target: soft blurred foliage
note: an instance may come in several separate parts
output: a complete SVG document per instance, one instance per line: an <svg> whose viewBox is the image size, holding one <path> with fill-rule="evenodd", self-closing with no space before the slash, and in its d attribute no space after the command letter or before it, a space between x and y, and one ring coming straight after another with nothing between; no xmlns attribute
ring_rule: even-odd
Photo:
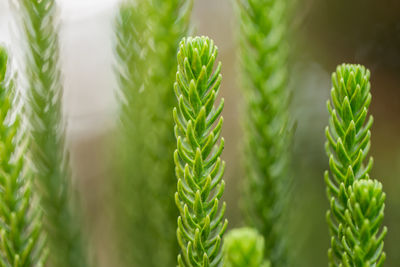
<svg viewBox="0 0 400 267"><path fill-rule="evenodd" d="M323 173L328 167L328 161L324 149L324 129L329 118L325 105L330 93L330 73L342 62L363 64L371 70L372 100L370 111L375 120L372 130L372 141L371 154L376 160L370 177L380 180L387 195L384 224L388 227L388 234L385 240L386 267L398 266L400 257L398 245L400 241L400 216L400 141L399 137L400 125L400 75L400 2L396 0L295 0L294 13L291 18L292 39L291 43L292 59L291 63L292 115L297 121L294 155L295 161L295 178L294 199L290 216L292 223L291 234L297 245L296 267L326 266L329 237L325 214L329 204L326 198ZM114 126L115 114L115 103L112 92L116 87L111 68L112 56L111 40L112 34L112 21L115 11L110 3L115 1L82 1L61 0L63 24L61 34L63 63L65 71L65 98L69 121L69 138L72 151L72 161L77 183L85 197L85 207L89 215L87 219L98 251L99 266L112 266L113 255L108 248L111 232L106 219L109 215L104 212L104 181L109 178L109 169L103 159L105 141ZM227 163L225 199L227 203L227 216L230 228L242 225L242 216L239 212L239 198L242 175L239 144L241 136L239 114L241 107L241 95L237 78L235 32L233 9L233 0L195 0L193 19L196 33L211 36L219 48L219 58L223 63L223 81L221 94L225 99L225 108L223 114L225 120L223 133L226 143L223 157ZM0 0L0 41L9 36L6 22L10 17L4 7L7 0Z"/></svg>
<svg viewBox="0 0 400 267"><path fill-rule="evenodd" d="M119 6L114 29L115 72L118 82L118 116L115 134L110 136L111 147L114 152L113 161L114 170L109 179L109 199L113 225L117 245L115 251L119 252L120 266L158 267L161 261L167 266L174 265L179 252L176 236L178 211L175 204L176 180L172 156L176 146L174 138L173 123L171 111L175 102L173 87L176 73L176 48L181 39L188 33L192 5L190 1L180 0L166 1L162 0L146 1L133 1L125 1Z"/></svg>
<svg viewBox="0 0 400 267"><path fill-rule="evenodd" d="M237 50L241 92L243 97L243 105L240 116L243 132L241 143L243 152L241 158L244 174L242 180L244 185L243 194L243 206L242 210L247 225L255 228L265 237L265 257L269 259L272 266L291 266L291 251L290 247L292 243L287 227L288 209L290 207L293 172L291 170L291 160L293 128L293 119L289 111L291 93L288 86L289 78L289 66L288 58L290 54L288 35L289 31L290 0L269 0L265 1L253 0L239 0L236 6L237 44Z"/></svg>
<svg viewBox="0 0 400 267"><path fill-rule="evenodd" d="M224 238L224 267L269 267L270 263L264 260L265 241L262 235L258 233L255 229L251 228L244 227L234 229L227 233Z"/></svg>

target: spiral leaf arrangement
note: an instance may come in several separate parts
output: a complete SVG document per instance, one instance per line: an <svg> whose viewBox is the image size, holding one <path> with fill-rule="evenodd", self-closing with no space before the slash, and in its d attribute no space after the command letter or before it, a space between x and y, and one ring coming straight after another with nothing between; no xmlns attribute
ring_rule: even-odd
<svg viewBox="0 0 400 267"><path fill-rule="evenodd" d="M384 215L384 209L385 193L382 192L382 184L375 180L359 180L354 182L353 186L348 189L349 200L347 209L345 213L345 217L348 226L344 233L343 243L345 250L343 257L343 266L378 266L382 266L386 257L383 251L383 240L387 232L386 226L381 232L380 229Z"/></svg>
<svg viewBox="0 0 400 267"><path fill-rule="evenodd" d="M55 0L23 0L16 3L19 11L26 39L25 47L27 52L26 56L27 106L26 110L29 117L30 129L30 157L35 171L34 180L41 198L42 205L44 210L45 228L49 240L50 260L52 266L79 267L88 266L84 248L82 234L74 207L71 203L69 156L65 146L65 128L62 111L62 100L63 88L59 66L59 54L57 8Z"/></svg>
<svg viewBox="0 0 400 267"><path fill-rule="evenodd" d="M289 170L290 155L289 150L291 139L291 131L288 126L288 116L289 92L287 88L288 74L287 60L288 56L287 31L287 24L285 20L287 16L287 1L277 0L237 0L237 12L240 23L239 40L240 60L245 109L243 118L245 135L244 140L245 186L245 210L249 224L254 227L265 237L265 256L271 260L272 266L288 266L289 257L286 243L287 239L284 230L285 220L283 215L289 198L289 190L291 182Z"/></svg>
<svg viewBox="0 0 400 267"><path fill-rule="evenodd" d="M383 239L386 229L378 235L383 217L384 197L381 186L378 182L370 180L369 173L373 163L371 157L366 165L365 161L370 148L370 130L373 121L372 116L368 116L368 108L371 102L370 85L370 73L364 66L344 64L337 67L336 71L332 76L333 87L331 93L332 101L327 103L327 107L330 114L329 125L326 129L326 148L329 159L330 173L325 171L325 179L327 186L327 193L330 200L331 210L327 212L327 218L331 234L331 247L329 251L330 266L375 266L383 263L385 257L383 251Z"/></svg>
<svg viewBox="0 0 400 267"><path fill-rule="evenodd" d="M41 213L38 207L37 202L31 190L31 176L26 167L27 165L24 156L26 142L20 126L21 121L19 116L15 114L16 110L12 107L18 105L14 84L12 79L6 79L7 68L8 57L5 49L0 46L0 156L0 223L1 227L0 234L0 266L13 266L17 267L32 266L43 266L46 260L45 241L42 230L41 217Z"/></svg>
<svg viewBox="0 0 400 267"><path fill-rule="evenodd" d="M223 99L217 107L214 106L220 87L222 77L220 73L221 69L221 62L213 70L218 51L212 40L206 37L189 37L182 40L179 47L178 58L178 70L176 75L175 92L178 102L178 106L173 112L175 123L175 133L177 141L177 149L174 154L176 173L178 180L175 198L179 211L177 235L181 251L178 257L178 266L183 267L213 267L220 266L223 259L221 249L221 242L222 236L227 226L227 220L224 220L225 202L219 209L219 203L224 190L224 181L222 180L225 164L220 158L224 145L223 137L219 143L223 120L220 116L223 108Z"/></svg>
<svg viewBox="0 0 400 267"><path fill-rule="evenodd" d="M224 259L225 257L224 266L227 267L266 267L270 266L268 262L264 262L264 247L265 245L263 236L258 233L255 229L249 228L238 228L240 229L235 229L226 234L224 238Z"/></svg>
<svg viewBox="0 0 400 267"><path fill-rule="evenodd" d="M176 242L176 219L178 214L173 197L176 187L173 158L165 155L172 155L175 147L171 109L174 105L175 97L173 91L176 69L176 51L182 37L187 34L192 4L191 0L176 0L168 1L160 0L142 1L128 0L121 3L116 19L115 32L116 75L118 80L119 114L119 135L117 147L118 158L115 163L116 171L112 187L114 191L112 195L114 202L111 207L115 215L114 223L118 229L117 244L123 266L160 266L161 261L166 267L176 264L176 254L180 251ZM142 203L152 203L148 207Z"/></svg>

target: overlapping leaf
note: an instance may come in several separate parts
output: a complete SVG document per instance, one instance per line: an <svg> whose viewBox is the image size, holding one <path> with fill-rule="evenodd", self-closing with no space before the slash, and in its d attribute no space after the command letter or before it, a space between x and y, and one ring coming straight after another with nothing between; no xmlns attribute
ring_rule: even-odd
<svg viewBox="0 0 400 267"><path fill-rule="evenodd" d="M364 66L344 64L337 67L336 71L332 76L331 102L326 103L330 114L329 125L326 129L326 148L329 159L330 173L326 170L325 177L328 197L331 204L331 210L327 212L327 218L331 234L331 247L329 251L330 266L373 266L382 255L382 250L374 250L373 247L367 248L366 245L373 245L377 234L376 229L369 233L370 237L366 240L356 240L363 226L356 217L360 216L371 219L375 216L383 216L383 203L372 202L371 208L380 210L371 215L369 212L362 214L356 206L363 205L368 205L368 201L374 199L371 195L369 199L357 198L361 196L365 197L369 194L358 194L362 191L370 191L373 195L380 187L376 183L370 184L369 173L373 163L372 157L366 162L370 146L370 130L373 121L372 116L368 116L368 109L371 101L370 86L370 73ZM367 253L370 249L375 251L375 261L370 261L368 265L368 256L364 257L362 262L356 264L353 260L353 256ZM379 241L383 247L382 239L384 235L380 235ZM380 228L380 223L374 226ZM363 209L362 213L367 211Z"/></svg>
<svg viewBox="0 0 400 267"><path fill-rule="evenodd" d="M178 266L183 267L219 267L223 259L221 249L222 236L227 226L227 222L224 218L225 202L220 209L220 200L224 191L224 183L222 179L224 172L225 164L220 158L224 145L224 139L220 137L223 120L220 116L223 106L223 99L220 104L215 105L222 77L220 73L221 69L221 62L214 66L218 51L212 40L206 37L190 37L182 40L179 47L178 58L178 71L176 75L175 92L179 105L174 109L175 131L177 142L177 149L174 155L176 170L178 181L175 197L179 212L177 236L181 251L178 257Z"/></svg>
<svg viewBox="0 0 400 267"><path fill-rule="evenodd" d="M69 155L65 145L65 127L62 106L63 88L59 63L59 49L57 8L55 0L23 0L16 3L25 35L26 62L27 102L26 112L29 117L30 149L29 153L34 169L34 182L40 195L44 213L45 230L49 239L50 260L51 264L58 267L67 266L83 267L87 265L86 244L82 241L84 236L80 230L79 213L75 209L77 205L71 203L72 197L70 183Z"/></svg>
<svg viewBox="0 0 400 267"><path fill-rule="evenodd" d="M245 212L247 216L247 222L258 230L265 238L265 254L271 261L272 265L285 266L289 264L289 256L287 246L288 238L285 233L285 222L284 215L290 195L289 191L291 180L289 171L291 134L288 124L289 117L288 113L289 91L287 87L288 77L288 68L287 64L288 52L288 27L286 22L288 11L288 0L237 0L237 13L240 24L239 39L241 74L245 108L243 112L244 140L245 188Z"/></svg>
<svg viewBox="0 0 400 267"><path fill-rule="evenodd" d="M38 203L38 199L32 191L31 180L32 176L29 170L27 161L23 154L26 152L26 135L22 132L21 121L21 117L17 114L19 106L19 98L12 78L11 72L7 70L7 54L4 48L0 46L0 266L5 267L11 266L16 267L44 266L46 258L45 239L43 233L41 220L42 214Z"/></svg>
<svg viewBox="0 0 400 267"><path fill-rule="evenodd" d="M264 249L265 244L263 236L258 233L255 229L249 228L239 228L231 231L226 234L224 240L224 259L225 257L224 267L269 267L270 265L268 261L264 261Z"/></svg>
<svg viewBox="0 0 400 267"><path fill-rule="evenodd" d="M128 0L121 3L116 18L114 47L116 58L115 72L118 82L118 100L119 110L118 133L115 139L117 156L115 160L112 184L112 200L111 208L114 214L114 224L117 230L117 244L121 265L128 266L159 267L161 262L166 266L173 266L176 262L176 254L180 251L176 242L176 218L178 214L173 197L176 187L173 158L171 157L176 146L174 140L172 110L175 98L173 91L176 68L176 52L181 38L187 34L192 4L191 0L174 0L170 1L158 0L140 1Z"/></svg>

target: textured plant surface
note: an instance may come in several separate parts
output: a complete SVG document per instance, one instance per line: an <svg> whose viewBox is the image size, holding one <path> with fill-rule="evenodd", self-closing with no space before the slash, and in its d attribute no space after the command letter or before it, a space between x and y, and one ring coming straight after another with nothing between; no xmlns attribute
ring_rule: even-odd
<svg viewBox="0 0 400 267"><path fill-rule="evenodd" d="M59 65L59 54L57 10L55 0L23 0L18 2L17 6L26 37L25 41L26 55L26 68L27 96L28 104L26 109L29 117L31 141L30 146L30 157L32 161L35 173L35 183L40 194L42 205L44 210L45 228L48 237L50 254L50 261L52 266L78 267L87 266L86 249L82 242L82 234L80 230L78 216L70 200L72 195L70 185L69 157L65 145L65 130L62 112L62 99L63 89Z"/></svg>
<svg viewBox="0 0 400 267"><path fill-rule="evenodd" d="M113 186L114 191L112 209L116 212L114 221L118 232L118 249L121 253L120 258L124 266L160 266L160 261L166 266L176 265L176 255L179 251L176 241L176 222L177 212L173 196L176 189L176 180L172 155L175 148L173 129L173 120L171 112L175 98L172 88L175 78L177 49L180 39L187 34L192 2L183 0L164 1L160 0L144 1L124 1L120 6L116 20L115 31L116 36L115 51L117 60L116 71L119 86L118 90L120 107L119 114L118 162L115 163L117 170ZM152 203L144 206L143 203Z"/></svg>
<svg viewBox="0 0 400 267"><path fill-rule="evenodd" d="M217 55L217 48L208 37L190 37L182 40L178 54L178 71L176 75L175 92L178 102L178 107L174 109L175 133L177 140L177 149L174 156L178 181L175 197L180 214L178 218L178 227L177 234L181 252L178 256L178 265L182 267L207 266L218 266L222 265L221 239L227 225L227 221L223 219L225 208L225 202L219 210L219 203L224 190L224 183L222 179L225 164L220 158L224 145L223 139L219 142L223 120L220 114L223 108L223 100L218 106L214 106L222 78L220 74L221 66L219 62L214 71L214 65Z"/></svg>
<svg viewBox="0 0 400 267"><path fill-rule="evenodd" d="M20 126L21 122L20 117L16 113L16 106L18 106L17 93L12 79L6 79L6 70L10 78L10 71L7 71L7 54L4 48L0 46L0 161L0 266L5 267L43 266L46 259L46 253L44 248L45 242L42 231L41 216L41 212L31 190L31 176L26 167L27 165L24 156L26 142Z"/></svg>
<svg viewBox="0 0 400 267"><path fill-rule="evenodd" d="M345 253L343 256L343 266L355 266L359 267L370 266L383 266L385 255L383 251L383 240L387 232L386 227L381 231L380 230L384 214L384 209L385 193L382 192L382 184L375 180L359 180L354 182L353 186L348 189L348 193L349 199L347 209L345 213L345 219L348 226L344 234L343 242Z"/></svg>
<svg viewBox="0 0 400 267"><path fill-rule="evenodd" d="M264 249L265 244L263 236L258 233L255 229L249 228L238 228L240 229L235 229L227 233L224 238L224 259L225 257L224 266L227 267L266 267L270 266L268 262L264 262Z"/></svg>
<svg viewBox="0 0 400 267"><path fill-rule="evenodd" d="M366 165L365 163L370 147L370 130L373 121L372 116L367 115L371 99L369 78L371 73L361 65L347 65L343 64L337 67L336 72L332 76L333 87L331 93L332 101L327 103L328 110L330 114L329 125L326 129L327 142L326 148L329 159L330 173L326 171L325 176L328 197L331 204L331 210L326 213L331 234L331 247L329 251L330 266L375 266L378 261L382 263L385 257L382 256L383 240L386 230L378 236L378 232L383 216L383 203L384 197L380 184L369 180L368 174L373 164L371 157Z"/></svg>
<svg viewBox="0 0 400 267"><path fill-rule="evenodd" d="M245 108L243 112L244 130L245 196L245 211L249 224L257 229L265 238L265 256L270 259L273 266L288 266L287 239L284 230L285 220L283 216L289 197L289 189L291 181L288 167L290 159L289 148L291 141L291 135L288 126L288 112L289 92L287 88L288 74L287 60L288 56L286 15L287 11L287 1L277 0L237 0L237 12L240 23L239 40L241 74Z"/></svg>

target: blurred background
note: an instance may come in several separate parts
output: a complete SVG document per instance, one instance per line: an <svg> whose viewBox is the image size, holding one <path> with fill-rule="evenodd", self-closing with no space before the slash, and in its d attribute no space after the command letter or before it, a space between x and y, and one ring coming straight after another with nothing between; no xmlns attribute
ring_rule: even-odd
<svg viewBox="0 0 400 267"><path fill-rule="evenodd" d="M296 0L291 19L291 78L290 85L293 95L291 114L297 125L293 150L294 156L295 182L291 218L291 232L297 255L296 267L327 266L326 252L329 245L328 230L325 220L325 213L328 207L323 176L328 161L324 151L324 131L328 118L325 105L330 93L330 75L339 63L360 63L370 69L373 99L370 111L375 120L372 130L372 154L375 160L372 177L381 181L387 194L385 222L389 229L385 242L387 257L386 266L399 266L400 220L400 35L400 1L394 0ZM97 247L98 266L112 266L112 256L108 244L112 234L104 207L105 182L109 172L109 166L103 157L107 154L107 141L115 124L116 102L114 96L116 85L112 70L114 60L112 51L113 21L118 0L60 0L62 58L65 86L65 106L68 122L68 137L76 186L81 192L83 205L87 215L88 230L93 234L93 244ZM211 36L220 50L219 58L223 64L223 75L222 94L225 100L223 137L227 140L223 156L227 164L225 198L228 204L227 215L231 228L242 225L238 199L241 179L240 148L241 129L240 124L241 100L237 77L235 41L236 28L233 10L233 0L201 0L195 1L192 20L195 34ZM0 0L0 42L8 44L17 59L21 56L16 44L19 38L13 22L13 15L8 6L8 0Z"/></svg>

